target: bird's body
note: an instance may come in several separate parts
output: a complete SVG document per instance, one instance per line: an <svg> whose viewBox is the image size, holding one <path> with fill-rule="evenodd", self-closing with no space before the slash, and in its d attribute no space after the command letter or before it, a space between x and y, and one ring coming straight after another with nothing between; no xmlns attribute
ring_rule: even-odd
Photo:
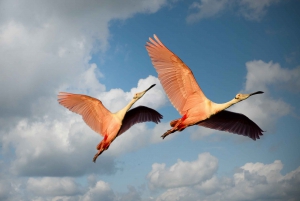
<svg viewBox="0 0 300 201"><path fill-rule="evenodd" d="M171 121L170 124L172 128L162 135L163 138L172 133L177 131L181 131L190 126L197 125L247 136L253 139L259 139L259 136L262 135L262 130L252 121L244 115L224 110L234 104L246 99L252 95L264 93L260 91L250 94L238 94L231 101L221 104L214 103L206 97L195 79L193 74L189 67L177 56L171 51L154 35L155 40L149 37L150 42L147 42L146 48L152 61L152 63L158 74L158 77L168 97L173 105L178 111L182 117L178 119Z"/></svg>
<svg viewBox="0 0 300 201"><path fill-rule="evenodd" d="M114 139L123 133L127 130L133 125L137 123L151 121L159 124L161 117L163 116L156 111L150 108L143 106L139 106L133 109L129 110L134 103L139 99L150 89L155 85L153 85L144 91L139 93L136 93L132 100L122 109L116 113L112 113L104 107L101 101L95 98L85 95L68 93L64 92L60 92L58 96L58 102L62 105L67 108L71 111L80 114L85 122L90 127L96 132L100 134L104 137L102 141L96 146L98 151L92 160L95 162L97 158L103 151L107 150Z"/></svg>

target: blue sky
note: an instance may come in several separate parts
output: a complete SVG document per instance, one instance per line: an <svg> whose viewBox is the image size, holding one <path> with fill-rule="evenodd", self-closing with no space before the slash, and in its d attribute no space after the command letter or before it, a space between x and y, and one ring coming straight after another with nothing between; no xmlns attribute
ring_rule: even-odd
<svg viewBox="0 0 300 201"><path fill-rule="evenodd" d="M2 95L0 101L0 200L85 200L123 201L214 200L299 200L300 174L299 134L300 50L299 1L293 0L240 0L198 0L184 1L178 0L134 1L73 1L53 2L32 0L28 2L3 0L0 4L1 10L0 19L0 91ZM220 103L230 100L239 92L252 92L262 90L264 94L252 97L230 108L231 111L243 113L257 123L265 132L261 139L254 141L245 137L195 126L169 136L163 140L159 137L170 127L169 121L181 117L167 98L160 84L145 47L146 42L155 33L161 41L190 67L200 86L208 98L215 102ZM157 85L133 106L144 105L155 109L165 116L159 125L151 123L137 124L113 142L109 149L98 158L96 164L91 162L96 151L95 146L103 139L84 123L80 116L67 110L57 103L56 96L60 91L86 94L100 99L107 108L114 112L125 106L136 92L143 90L153 84Z"/></svg>

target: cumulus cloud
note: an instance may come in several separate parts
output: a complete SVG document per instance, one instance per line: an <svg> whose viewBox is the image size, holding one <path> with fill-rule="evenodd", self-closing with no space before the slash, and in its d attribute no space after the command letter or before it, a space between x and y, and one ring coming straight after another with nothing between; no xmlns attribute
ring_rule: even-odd
<svg viewBox="0 0 300 201"><path fill-rule="evenodd" d="M141 197L141 193L137 190L136 189L136 188L132 186L128 186L128 188L127 186L128 192L119 194L117 200L118 201L142 201L143 199Z"/></svg>
<svg viewBox="0 0 300 201"><path fill-rule="evenodd" d="M173 186L164 186L168 189L160 195L156 200L163 201L174 200L178 201L183 200L187 201L196 200L208 200L206 201L226 200L297 200L299 196L299 191L297 191L300 185L300 166L295 170L290 172L283 176L280 171L282 170L283 166L282 161L277 160L270 164L256 163L247 163L241 167L230 177L219 177L218 178L216 168L206 180L192 184L187 184L179 187ZM177 183L184 182L187 180L183 177L181 178L177 178ZM148 179L151 184L152 177L148 176ZM153 167L152 170L149 175L153 172ZM215 158L212 155L211 159Z"/></svg>
<svg viewBox="0 0 300 201"><path fill-rule="evenodd" d="M203 19L213 17L219 14L224 10L232 6L237 9L237 13L241 14L245 19L258 21L262 19L262 17L266 14L267 10L267 8L274 4L278 3L281 0L240 0L242 1L234 0L199 0L194 2L193 2L190 7L191 13L187 16L186 20L188 23L192 23Z"/></svg>
<svg viewBox="0 0 300 201"><path fill-rule="evenodd" d="M214 157L208 153L202 153L204 154L199 154L198 159L194 161L190 162L185 162L178 159L177 163L168 168L167 169L165 164L158 164L156 163L152 165L152 170L147 176L149 182L149 186L151 189L160 188L171 188L198 184L211 178L212 175L216 172L218 165L218 160Z"/></svg>
<svg viewBox="0 0 300 201"><path fill-rule="evenodd" d="M166 104L167 102L167 98L165 93L159 80L155 77L150 75L145 79L140 79L138 82L137 88L132 88L129 97L127 95L127 99L132 99L133 94L144 90L151 86L152 84L156 84L156 86L154 87L145 94L144 97L137 102L136 101L136 106L141 105L147 105L152 108L158 108Z"/></svg>
<svg viewBox="0 0 300 201"><path fill-rule="evenodd" d="M104 174L112 174L117 170L114 162L114 158L104 156L101 158L102 166L91 165L92 158L96 151L95 147L102 137L97 136L90 128L86 127L80 118L80 117L75 116L63 121L54 120L54 121L47 120L40 122L35 122L31 123L25 120L20 121L15 129L12 130L4 140L5 151L9 152L10 147L13 147L15 151L15 159L12 160L10 169L13 174L25 176L78 176L86 174L90 172L96 172Z"/></svg>
<svg viewBox="0 0 300 201"><path fill-rule="evenodd" d="M127 191L122 193L114 191L108 183L100 180L93 182L89 182L89 181L85 184L81 184L74 179L69 177L50 177L36 178L31 177L24 179L16 179L8 180L5 184L0 181L0 187L4 187L0 189L0 196L1 200L22 200L26 201L33 200L39 200L43 201L50 200L61 200L94 201L99 200L108 201L141 201L141 193L132 186L128 186ZM91 174L88 178L93 177ZM5 192L3 191L8 190Z"/></svg>
<svg viewBox="0 0 300 201"><path fill-rule="evenodd" d="M1 99L0 103L1 118L13 116L26 116L30 111L30 107L39 97L48 95L53 93L54 88L76 74L82 72L85 66L83 61L87 55L86 48L81 43L82 39L76 39L63 41L50 34L58 32L57 27L36 28L36 30L31 30L27 27L17 22L12 21L0 27L0 52L2 56L0 60L1 71L0 80L0 91L5 99ZM60 47L64 47L68 52L63 58L59 56L59 51ZM70 76L65 76L67 74Z"/></svg>
<svg viewBox="0 0 300 201"><path fill-rule="evenodd" d="M13 187L12 187L10 182L7 180L5 180L1 179L0 182L0 199L2 200L6 200L13 195Z"/></svg>
<svg viewBox="0 0 300 201"><path fill-rule="evenodd" d="M232 200L239 200L246 199L251 200L268 199L272 199L291 200L295 199L300 195L291 194L287 194L287 192L295 192L296 189L299 188L300 183L300 179L299 175L300 167L293 171L283 176L280 172L283 168L283 164L278 160L277 160L270 164L254 163L248 163L241 167L239 171L233 175L233 179L234 183L234 187L227 190L226 197L231 198L235 198Z"/></svg>
<svg viewBox="0 0 300 201"><path fill-rule="evenodd" d="M189 9L194 10L196 11L188 15L186 19L188 23L190 23L206 18L212 17L216 15L223 10L228 2L228 0L200 0L200 4L199 2L193 2Z"/></svg>
<svg viewBox="0 0 300 201"><path fill-rule="evenodd" d="M56 100L52 98L48 110L52 107L54 112L44 116L40 116L36 121L30 121L25 118L19 121L16 127L12 129L2 138L3 144L4 155L8 154L11 147L15 148L15 160L12 161L10 169L15 175L32 176L81 176L92 172L102 174L114 174L117 170L116 165L114 160L116 156L135 150L153 143L162 142L160 136L161 132L157 132L157 130L169 128L167 124L162 124L156 125L153 129L149 129L145 123L135 125L125 133L119 137L113 142L108 151L102 154L99 162L102 165L91 165L92 158L96 151L95 146L103 139L85 124L79 115L71 112L59 105ZM107 92L103 91L105 87L99 83L95 77L95 65L91 65L90 69L85 72L78 81L78 85L74 84L73 86L79 86L76 91L82 91L82 87L94 93L98 92L100 99L110 109L121 109L128 102L126 99L132 99L134 92L144 90L154 83L158 85L151 89L141 100L146 99L146 106L152 105L156 107L162 106L166 101L166 97L160 84L157 78L150 76L139 81L137 88L133 88L130 92L125 92L120 89L113 89Z"/></svg>
<svg viewBox="0 0 300 201"><path fill-rule="evenodd" d="M27 2L3 0L1 4L2 11L0 15L0 66L1 70L0 81L0 92L5 99L0 99L0 118L19 116L29 116L31 111L30 108L39 98L52 96L54 91L63 84L68 83L78 75L86 71L89 67L90 55L96 50L100 50L104 51L108 46L109 31L108 27L111 20L124 20L132 16L137 13L151 13L155 12L165 4L167 0L147 1L130 1L125 4L120 1L70 1L58 2L40 1L32 0Z"/></svg>
<svg viewBox="0 0 300 201"><path fill-rule="evenodd" d="M240 9L239 13L240 12L246 19L251 20L259 21L265 15L267 11L267 8L274 4L278 3L280 1L278 0L241 0L242 1L239 1Z"/></svg>
<svg viewBox="0 0 300 201"><path fill-rule="evenodd" d="M58 104L56 98L57 91L67 91L86 94L99 98L107 108L113 112L117 111L126 105L132 98L135 93L144 90L154 83L156 86L147 92L134 106L143 105L157 109L166 103L167 99L160 84L158 79L152 76L139 80L136 88L132 88L130 92L126 92L120 89L112 89L107 92L104 85L99 82L98 78L103 76L95 64L89 64L87 69L75 77L79 78L60 85L51 98L40 98L34 102L32 109L32 116L25 118L18 119L15 126L8 129L1 129L2 152L4 156L11 155L10 148L14 148L14 154L9 168L12 173L16 175L29 176L79 176L93 172L103 174L114 174L117 170L114 158L119 155L138 149L151 143L161 142L156 130L163 127L164 124L154 127L154 130L149 130L145 124L135 126L120 137L123 139L116 140L110 148L111 151L102 155L99 161L102 165L90 165L92 156L95 154L95 147L102 139L99 135L95 134L83 121L79 115L70 112Z"/></svg>
<svg viewBox="0 0 300 201"><path fill-rule="evenodd" d="M115 159L120 152L104 154L98 159L97 164L92 164L92 158L96 151L95 146L103 139L96 134L84 123L79 115L69 112L58 104L56 98L58 91L67 91L87 94L103 100L108 109L113 111L122 108L132 97L134 92L148 88L152 84L157 83L156 87L150 90L139 102L145 105L159 108L166 102L166 98L157 79L153 77L141 79L137 86L127 93L118 88L107 91L105 86L99 82L99 78L105 76L100 71L96 64L90 63L91 55L98 51L105 51L109 46L109 23L113 20L125 20L138 13L154 13L166 4L166 0L146 1L129 1L125 4L121 1L73 1L55 2L31 0L27 2L3 0L1 4L0 20L0 92L4 98L0 99L0 125L1 159L0 164L2 172L0 182L0 199L21 200L43 200L44 195L56 200L82 199L92 200L100 190L102 197L112 201L118 197L110 198L113 194L108 184L101 181L90 186L84 197L74 196L83 189L73 178L91 174L114 174L118 169ZM141 146L145 146L153 141L142 140ZM147 126L142 125L143 130L151 134ZM124 142L126 147L130 147L131 140Z"/></svg>
<svg viewBox="0 0 300 201"><path fill-rule="evenodd" d="M108 183L102 181L98 181L94 187L89 188L89 189L84 195L82 199L84 201L90 201L99 200L101 197L101 200L107 201L111 201L115 200L115 195L113 191L110 187Z"/></svg>
<svg viewBox="0 0 300 201"><path fill-rule="evenodd" d="M199 200L198 194L191 189L192 188L184 187L180 187L182 188L170 189L169 189L159 196L156 200L159 201L179 201L183 200L188 201L194 201Z"/></svg>
<svg viewBox="0 0 300 201"><path fill-rule="evenodd" d="M34 178L29 178L27 182L27 190L31 192L37 196L69 196L78 194L80 192L79 185L71 178L62 177L62 178L49 177L45 177L40 179Z"/></svg>
<svg viewBox="0 0 300 201"><path fill-rule="evenodd" d="M267 63L261 60L253 60L255 61L250 61L246 63L247 73L246 80L247 78L245 90L248 91L260 89L268 92L270 86L274 86L280 89L287 89L291 91L299 92L300 88L300 67L292 68L294 69L289 69L281 67L279 63L274 63L271 61Z"/></svg>

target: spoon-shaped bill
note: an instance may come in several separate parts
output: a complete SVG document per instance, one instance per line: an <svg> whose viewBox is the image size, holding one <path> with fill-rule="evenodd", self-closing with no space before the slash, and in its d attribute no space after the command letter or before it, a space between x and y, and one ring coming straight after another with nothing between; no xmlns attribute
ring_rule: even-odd
<svg viewBox="0 0 300 201"><path fill-rule="evenodd" d="M157 84L154 84L152 85L147 89L144 91L146 92L156 85Z"/></svg>
<svg viewBox="0 0 300 201"><path fill-rule="evenodd" d="M255 92L248 95L250 96L258 94L261 94L265 92L259 91Z"/></svg>

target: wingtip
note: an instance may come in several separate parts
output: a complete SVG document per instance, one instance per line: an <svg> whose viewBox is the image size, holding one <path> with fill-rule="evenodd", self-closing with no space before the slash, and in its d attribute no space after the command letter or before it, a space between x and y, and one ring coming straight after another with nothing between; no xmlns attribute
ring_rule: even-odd
<svg viewBox="0 0 300 201"><path fill-rule="evenodd" d="M160 46L165 47L164 45L157 36L157 35L154 34L154 37L157 42Z"/></svg>

